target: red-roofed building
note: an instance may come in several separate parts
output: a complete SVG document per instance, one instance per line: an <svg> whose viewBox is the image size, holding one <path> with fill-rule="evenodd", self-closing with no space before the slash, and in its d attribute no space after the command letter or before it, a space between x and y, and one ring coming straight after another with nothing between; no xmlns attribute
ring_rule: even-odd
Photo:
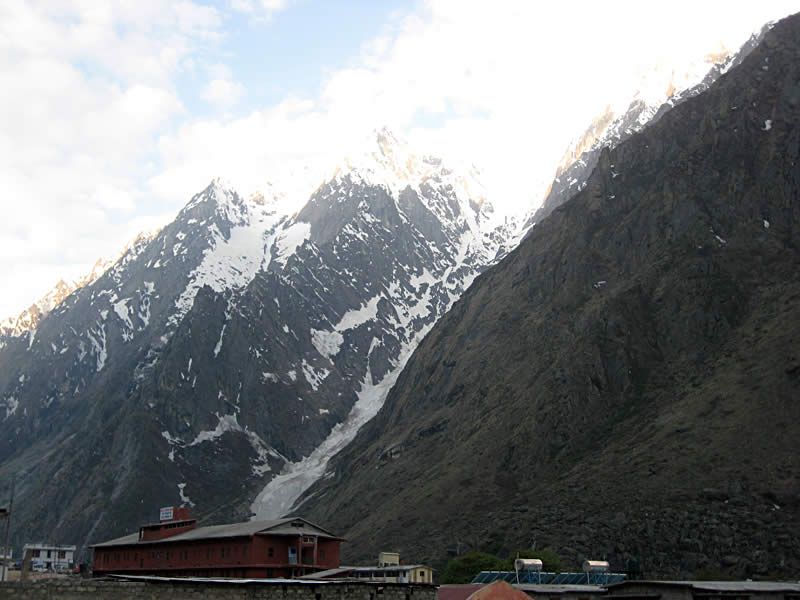
<svg viewBox="0 0 800 600"><path fill-rule="evenodd" d="M141 526L138 532L109 541L93 545L93 571L96 576L111 574L211 577L262 578L290 578L339 567L341 538L301 518L289 518L267 521L252 521L234 524L199 527L186 508L162 509L160 522Z"/></svg>

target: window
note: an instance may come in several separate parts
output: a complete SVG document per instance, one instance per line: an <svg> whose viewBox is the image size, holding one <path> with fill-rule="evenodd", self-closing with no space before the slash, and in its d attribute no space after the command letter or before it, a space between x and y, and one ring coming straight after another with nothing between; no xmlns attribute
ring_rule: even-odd
<svg viewBox="0 0 800 600"><path fill-rule="evenodd" d="M274 549L273 547L269 547L268 550L268 557L272 558L273 556L274 558Z"/></svg>
<svg viewBox="0 0 800 600"><path fill-rule="evenodd" d="M419 574L420 579L424 581L425 579L425 574L424 570L421 570L420 569Z"/></svg>
<svg viewBox="0 0 800 600"><path fill-rule="evenodd" d="M318 552L318 557L320 560L324 560L325 558L325 552L323 549L319 549Z"/></svg>
<svg viewBox="0 0 800 600"><path fill-rule="evenodd" d="M40 550L36 549L32 550L32 557L33 557L37 558L40 557Z"/></svg>

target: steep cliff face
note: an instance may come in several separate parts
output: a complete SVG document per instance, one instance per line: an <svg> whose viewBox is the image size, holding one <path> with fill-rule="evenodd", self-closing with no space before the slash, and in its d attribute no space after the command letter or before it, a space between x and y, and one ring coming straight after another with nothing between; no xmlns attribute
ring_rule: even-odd
<svg viewBox="0 0 800 600"><path fill-rule="evenodd" d="M779 22L752 53L704 92L685 101L639 133L602 153L583 190L535 226L526 240L500 264L483 274L426 337L404 369L381 411L333 461L327 475L310 490L302 512L343 532L351 541L348 559L368 558L379 548L392 547L411 559L439 562L450 545L504 553L531 544L552 547L570 563L585 557L607 557L618 570L635 558L648 576L713 574L794 576L800 565L800 290L800 16Z"/></svg>
<svg viewBox="0 0 800 600"><path fill-rule="evenodd" d="M655 88L646 93L637 94L626 109L618 113L609 105L596 117L584 133L570 145L562 157L553 180L541 205L528 216L523 229L528 230L581 190L596 166L600 155L604 148L612 148L657 121L672 108L705 91L724 73L741 63L758 44L771 25L767 25L756 35L751 36L738 51L720 53L706 57L707 62L693 67L679 77L673 72L665 79L655 76ZM654 83L650 82L649 87L653 87Z"/></svg>

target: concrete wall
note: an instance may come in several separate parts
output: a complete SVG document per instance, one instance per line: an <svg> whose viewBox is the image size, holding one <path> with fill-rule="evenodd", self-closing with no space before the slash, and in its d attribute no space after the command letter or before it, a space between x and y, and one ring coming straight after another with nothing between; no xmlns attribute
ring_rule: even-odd
<svg viewBox="0 0 800 600"><path fill-rule="evenodd" d="M409 581L412 583L433 583L433 570L429 567L424 566L420 566L415 568L410 571L409 576Z"/></svg>
<svg viewBox="0 0 800 600"><path fill-rule="evenodd" d="M290 583L217 583L116 581L102 580L61 579L38 582L14 583L0 583L0 599L41 600L185 600L251 600L255 599L266 600L436 600L436 588L432 586L421 586L363 583L294 584Z"/></svg>

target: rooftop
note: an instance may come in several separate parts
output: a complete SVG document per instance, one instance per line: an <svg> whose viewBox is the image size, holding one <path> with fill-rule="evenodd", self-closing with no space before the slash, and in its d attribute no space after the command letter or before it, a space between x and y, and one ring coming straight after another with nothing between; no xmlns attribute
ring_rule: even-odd
<svg viewBox="0 0 800 600"><path fill-rule="evenodd" d="M618 590L622 591L626 587L637 586L670 587L687 587L698 591L721 592L800 592L800 582L752 581L704 581L668 580L631 580L608 585L609 591L613 593Z"/></svg>
<svg viewBox="0 0 800 600"><path fill-rule="evenodd" d="M431 568L426 565L416 564L410 565L364 566L345 566L312 573L300 578L306 579L329 578L337 577L342 578L346 578L348 574L355 573L371 573L378 572L386 574L401 573L420 568Z"/></svg>
<svg viewBox="0 0 800 600"><path fill-rule="evenodd" d="M230 586L253 585L270 585L291 586L295 585L312 586L320 585L335 586L340 585L344 582L332 580L296 579L272 578L216 578L194 577L171 577L148 575L131 575L111 574L106 576L110 579L128 581L139 581L156 583L179 584L199 583L210 584L221 584ZM391 585L402 586L414 585L423 587L429 584L403 584L388 582L377 582L365 580L345 582L349 585L370 586L370 587Z"/></svg>
<svg viewBox="0 0 800 600"><path fill-rule="evenodd" d="M152 540L140 540L138 532L100 543L92 545L92 547L105 547L135 545L148 545L207 539L242 537L263 534L286 536L308 535L331 539L342 540L330 532L305 520L296 517L273 520L256 521L200 527L162 539ZM298 522L302 522L302 526L292 525Z"/></svg>

